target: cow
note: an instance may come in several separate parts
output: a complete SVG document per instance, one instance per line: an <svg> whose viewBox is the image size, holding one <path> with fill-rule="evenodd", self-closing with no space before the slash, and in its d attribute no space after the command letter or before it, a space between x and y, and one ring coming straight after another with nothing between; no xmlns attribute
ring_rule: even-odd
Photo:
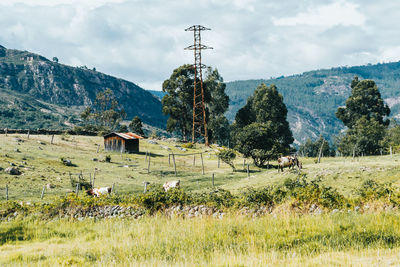
<svg viewBox="0 0 400 267"><path fill-rule="evenodd" d="M109 194L111 193L112 188L110 187L102 187L100 188L94 188L86 191L87 194L90 195L98 197L102 195Z"/></svg>
<svg viewBox="0 0 400 267"><path fill-rule="evenodd" d="M294 168L296 165L298 169L300 169L302 168L302 164L298 159L296 155L294 156L287 156L278 158L278 172L279 170L283 172L283 168L285 167Z"/></svg>
<svg viewBox="0 0 400 267"><path fill-rule="evenodd" d="M166 193L169 189L174 188L179 188L180 186L180 180L176 180L174 181L168 181L164 183L163 187Z"/></svg>

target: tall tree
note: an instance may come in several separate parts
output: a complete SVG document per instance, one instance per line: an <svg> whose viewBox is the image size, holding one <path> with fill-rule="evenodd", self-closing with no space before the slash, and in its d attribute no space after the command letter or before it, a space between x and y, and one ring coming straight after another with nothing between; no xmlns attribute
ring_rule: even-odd
<svg viewBox="0 0 400 267"><path fill-rule="evenodd" d="M138 116L135 116L132 120L129 125L129 127L131 130L133 132L142 136L144 136L143 125L142 127L142 122Z"/></svg>
<svg viewBox="0 0 400 267"><path fill-rule="evenodd" d="M262 167L267 160L272 159L281 153L286 153L290 150L290 145L294 140L287 119L287 109L283 101L283 97L278 91L275 85L267 86L261 83L257 88L252 96L248 100L245 106L237 112L232 137L237 149L247 157L252 157L256 165Z"/></svg>
<svg viewBox="0 0 400 267"><path fill-rule="evenodd" d="M164 81L163 86L163 91L167 93L162 99L163 109L163 113L169 116L167 123L167 131L172 132L179 132L183 139L187 140L192 131L193 109L193 102L194 70L191 65L184 65L174 70L170 78ZM219 139L223 137L219 126L221 122L226 124L227 121L224 114L229 105L229 99L225 92L225 84L217 69L208 68L205 74L203 83L204 93L204 98L206 110L206 119L208 126L209 134L211 142L220 141Z"/></svg>
<svg viewBox="0 0 400 267"><path fill-rule="evenodd" d="M351 83L352 94L346 101L346 107L340 107L336 113L336 115L348 128L347 133L339 140L339 151L347 155L363 153L368 155L371 154L378 154L381 146L381 142L384 137L385 130L389 124L389 120L386 118L390 113L390 109L384 102L374 81L370 80L364 80L360 81L356 76Z"/></svg>
<svg viewBox="0 0 400 267"><path fill-rule="evenodd" d="M117 129L121 121L126 115L124 109L120 108L118 103L110 88L105 90L97 93L96 98L93 105L85 108L85 110L81 114L81 118L87 123L91 123L102 129L113 130Z"/></svg>
<svg viewBox="0 0 400 267"><path fill-rule="evenodd" d="M308 157L318 157L322 146L322 151L321 151L323 156L334 156L335 154L335 150L331 148L328 141L321 135L315 142L308 138L305 143L300 145L299 150L299 154Z"/></svg>
<svg viewBox="0 0 400 267"><path fill-rule="evenodd" d="M351 96L346 100L346 107L339 107L336 113L337 118L341 120L348 128L352 128L352 127L361 117L365 117L368 121L373 118L380 124L389 125L389 120L385 118L390 114L390 109L384 102L379 91L377 86L373 80L365 80L359 81L357 75L353 80L351 84L352 92Z"/></svg>

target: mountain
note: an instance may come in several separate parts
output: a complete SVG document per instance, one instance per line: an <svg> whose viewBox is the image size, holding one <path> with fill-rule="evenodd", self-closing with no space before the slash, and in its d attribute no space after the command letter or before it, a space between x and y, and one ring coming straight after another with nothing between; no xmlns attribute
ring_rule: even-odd
<svg viewBox="0 0 400 267"><path fill-rule="evenodd" d="M164 128L166 123L166 117L162 113L162 106L160 100L149 92L131 82L120 79L83 67L73 67L61 64L56 61L51 61L39 55L25 51L9 49L0 46L0 127L17 128L37 127L56 128L65 128L79 122L79 113L84 107L93 103L97 93L109 88L113 91L114 95L127 114L127 119L131 119L136 115L140 117L144 123L154 126Z"/></svg>
<svg viewBox="0 0 400 267"><path fill-rule="evenodd" d="M321 134L333 143L335 137L344 127L343 123L335 117L335 113L338 107L345 105L346 99L350 96L351 92L350 84L355 75L362 79L371 79L376 82L383 98L391 109L390 117L395 118L400 118L400 62L394 62L381 64L349 67L342 67L312 71L286 77L282 76L277 78L227 82L226 92L230 99L230 105L227 114L227 118L233 122L236 113L240 108L244 106L248 98L259 84L264 83L267 85L274 84L277 86L279 92L283 95L285 103L288 109L288 120L297 144L303 143L308 138L315 139Z"/></svg>
<svg viewBox="0 0 400 267"><path fill-rule="evenodd" d="M149 92L155 96L161 101L161 100L167 93L162 91L150 90L147 91Z"/></svg>

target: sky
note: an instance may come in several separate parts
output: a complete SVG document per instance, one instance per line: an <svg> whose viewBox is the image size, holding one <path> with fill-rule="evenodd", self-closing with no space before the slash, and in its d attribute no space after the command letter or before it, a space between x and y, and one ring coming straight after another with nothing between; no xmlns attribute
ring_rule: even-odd
<svg viewBox="0 0 400 267"><path fill-rule="evenodd" d="M204 25L212 30L202 32L202 43L215 49L202 52L202 62L217 69L225 81L268 78L296 74L316 69L380 63L400 60L400 28L397 23L400 16L400 1L392 0L318 0L179 0L4 0L0 0L0 45L13 49L25 50L40 54L50 59L57 57L60 63L75 66L86 66L111 75L131 81L146 89L161 90L163 81L168 79L174 69L184 64L191 64L194 60L193 52L183 49L193 43L193 33L183 31L192 25Z"/></svg>

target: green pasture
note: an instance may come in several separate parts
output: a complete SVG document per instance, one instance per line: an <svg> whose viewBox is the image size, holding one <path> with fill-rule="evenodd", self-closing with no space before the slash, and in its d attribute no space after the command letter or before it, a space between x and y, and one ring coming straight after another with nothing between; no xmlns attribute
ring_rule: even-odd
<svg viewBox="0 0 400 267"><path fill-rule="evenodd" d="M133 194L144 191L143 182L147 181L153 184L162 184L166 181L179 179L184 190L195 192L202 192L212 189L212 177L214 173L214 186L235 192L242 190L247 187L257 188L280 183L287 177L294 178L304 174L308 180L319 179L322 184L332 187L347 196L352 195L357 187L366 180L371 179L384 183L389 182L398 185L400 180L399 155L352 158L323 158L320 164L316 164L314 158L301 158L303 168L300 173L294 170L286 170L280 174L276 168L262 169L255 167L250 159L243 159L239 154L235 160L236 171L232 171L231 167L221 161L218 168L217 148L196 145L196 149L188 149L184 153L176 147L182 144L160 141L156 144L150 144L145 140L140 140L140 152L136 154L127 154L104 152L102 137L75 136L62 135L55 136L51 145L52 136L40 135L32 135L10 134L8 136L0 135L0 165L3 169L0 173L0 200L5 200L5 188L8 184L10 200L40 200L42 189L48 184L52 184L55 188L45 189L44 199L50 196L64 195L74 189L70 181L70 174L73 179L78 179L78 174L82 172L83 176L87 181L95 175L95 187L115 185L116 193ZM13 163L22 171L22 175L10 175L3 171ZM64 166L60 158L70 159L74 166ZM175 157L177 175L175 175L172 153L180 155ZM103 161L108 154L112 157L110 163ZM147 156L146 152L151 153L150 164ZM202 157L198 155L190 154L203 152ZM204 176L202 168L202 159L204 166ZM249 162L249 173L247 173L247 166ZM276 161L270 163L276 166Z"/></svg>

